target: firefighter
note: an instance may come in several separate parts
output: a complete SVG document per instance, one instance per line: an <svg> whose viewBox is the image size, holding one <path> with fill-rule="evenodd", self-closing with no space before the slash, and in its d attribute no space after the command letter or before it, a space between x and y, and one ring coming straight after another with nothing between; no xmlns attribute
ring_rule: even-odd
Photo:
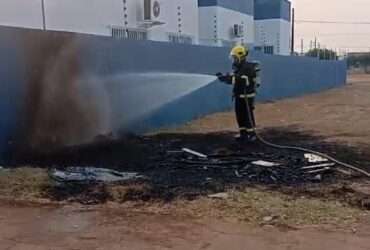
<svg viewBox="0 0 370 250"><path fill-rule="evenodd" d="M233 73L225 75L221 73L216 74L220 81L233 86L233 98L235 101L235 111L238 125L239 125L240 134L237 138L237 140L244 141L256 141L254 109L255 109L254 101L255 103L256 89L259 84L258 80L259 74L259 64L254 62L248 62L247 59L249 52L248 48L240 45L237 45L231 51L230 56L232 60Z"/></svg>

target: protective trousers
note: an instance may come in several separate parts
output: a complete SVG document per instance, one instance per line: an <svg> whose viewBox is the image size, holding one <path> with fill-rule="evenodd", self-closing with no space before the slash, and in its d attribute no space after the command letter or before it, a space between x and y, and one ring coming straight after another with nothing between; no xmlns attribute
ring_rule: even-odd
<svg viewBox="0 0 370 250"><path fill-rule="evenodd" d="M254 111L255 107L254 104L255 98L253 97L249 97L241 95L243 96L235 98L235 109L237 121L239 126L240 132L241 135L254 134L255 130L255 120Z"/></svg>

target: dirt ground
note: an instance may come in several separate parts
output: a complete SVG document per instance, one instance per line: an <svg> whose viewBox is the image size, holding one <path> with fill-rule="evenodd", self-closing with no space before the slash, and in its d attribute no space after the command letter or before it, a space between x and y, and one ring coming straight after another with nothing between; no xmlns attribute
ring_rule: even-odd
<svg viewBox="0 0 370 250"><path fill-rule="evenodd" d="M251 228L238 223L226 223L216 219L198 220L169 214L165 215L156 215L139 213L113 208L87 208L75 206L66 206L61 208L49 207L20 207L8 204L0 207L0 248L5 250L9 249L36 250L91 250L95 249L118 250L157 250L177 249L182 250L196 249L229 250L253 249L264 250L270 249L283 250L291 249L298 250L327 249L346 250L350 249L363 250L369 250L370 236L369 227L358 227L334 232L323 228L281 229L270 226Z"/></svg>
<svg viewBox="0 0 370 250"><path fill-rule="evenodd" d="M53 205L48 201L46 205L12 202L2 200L0 207L0 249L25 249L29 250L64 249L192 249L282 249L286 250L337 249L370 250L370 214L348 204L341 203L341 200L321 200L321 193L315 193L316 198L307 200L308 193L292 192L293 188L285 190L286 194L277 201L276 194L270 190L264 192L247 189L244 194L235 196L226 202L208 199L162 202L152 205L142 202L127 201L123 204L108 202L102 205L87 206L66 201ZM366 115L370 109L370 75L351 75L347 86L317 94L257 105L257 118L261 128L276 132L280 135L265 134L283 143L284 138L291 140L286 131L293 131L293 135L311 134L330 144L335 142L335 152L339 151L343 158L347 150L355 163L370 164L370 118ZM230 134L224 131L236 131L233 112L212 115L195 121L180 128L170 129L171 133L191 134L200 133L205 136L200 138L206 141L208 133L222 131L226 133L221 139ZM298 225L269 223L275 220L274 214L268 214L275 210L279 213L284 212L286 217L295 217L297 213L305 213L305 221L301 223L294 221ZM28 176L22 178L18 177L15 183L18 188L10 191L19 196L31 188L27 182ZM370 198L369 182L355 179L357 187L363 190L364 196ZM254 209L262 212L255 219L262 221L256 226L248 225L249 217L255 214L247 212ZM344 196L353 192L346 186L342 186L340 190L333 189L336 196ZM340 227L329 224L331 220L349 221ZM229 217L227 213L236 214L240 217ZM223 207L224 211L220 213L215 208ZM275 208L268 208L269 204L274 204ZM239 202L244 198L248 203ZM185 142L190 143L184 136ZM216 139L210 136L211 141Z"/></svg>

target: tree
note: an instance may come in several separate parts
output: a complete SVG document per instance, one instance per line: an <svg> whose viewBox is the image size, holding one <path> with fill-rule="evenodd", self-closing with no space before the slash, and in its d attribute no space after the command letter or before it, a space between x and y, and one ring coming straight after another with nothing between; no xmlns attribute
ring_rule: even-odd
<svg viewBox="0 0 370 250"><path fill-rule="evenodd" d="M370 68L369 70L370 64L370 54L368 53L362 53L364 54L353 55L349 55L348 60L347 58L348 65L349 67L358 68L362 67L364 69L365 73L370 73Z"/></svg>
<svg viewBox="0 0 370 250"><path fill-rule="evenodd" d="M337 54L335 51L328 49L321 49L315 48L317 49L312 49L308 51L305 55L311 57L315 57L320 59L321 60L337 60L338 58Z"/></svg>

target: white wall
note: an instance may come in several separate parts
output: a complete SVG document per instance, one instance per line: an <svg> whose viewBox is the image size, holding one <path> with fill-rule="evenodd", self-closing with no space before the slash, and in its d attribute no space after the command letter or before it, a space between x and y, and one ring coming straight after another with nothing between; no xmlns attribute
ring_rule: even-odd
<svg viewBox="0 0 370 250"><path fill-rule="evenodd" d="M280 19L268 19L264 20L255 20L255 30L256 46L274 46L274 53L281 55L290 55L290 37L291 39L290 30L290 22Z"/></svg>
<svg viewBox="0 0 370 250"><path fill-rule="evenodd" d="M217 6L212 6L210 7L199 7L199 26L200 40L202 44L213 45L221 45L223 40L239 43L254 43L254 17L249 15L232 10ZM237 38L233 36L232 32L234 24L244 24L244 37L240 38ZM218 42L215 44L215 35L216 33Z"/></svg>
<svg viewBox="0 0 370 250"><path fill-rule="evenodd" d="M218 24L219 38L227 40L231 40L235 42L248 43L254 43L254 17L246 14L223 8L220 8L219 13L218 11L219 17L219 26ZM234 24L240 24L244 25L244 36L241 38L237 38L233 36L233 28Z"/></svg>
<svg viewBox="0 0 370 250"><path fill-rule="evenodd" d="M0 25L9 26L22 27L29 28L42 29L43 24L42 20L41 1L42 0L0 0Z"/></svg>
<svg viewBox="0 0 370 250"><path fill-rule="evenodd" d="M218 29L218 12L219 8L215 6L216 7L200 7L199 10L199 40L201 44L208 45L217 45L219 44Z"/></svg>
<svg viewBox="0 0 370 250"><path fill-rule="evenodd" d="M280 29L281 39L280 37L281 42L280 44L281 50L281 54L284 55L290 55L291 53L291 23L285 20L280 20Z"/></svg>
<svg viewBox="0 0 370 250"><path fill-rule="evenodd" d="M198 0L173 0L171 1L177 2L178 6L182 6L182 27L182 32L185 34L195 37L196 42L198 42L199 34L199 19L198 4Z"/></svg>
<svg viewBox="0 0 370 250"><path fill-rule="evenodd" d="M173 33L177 33L185 35L192 36L197 44L199 32L198 21L199 20L198 13L198 4L197 0L161 0L161 16L160 20L166 24L156 27L152 28L149 33L150 39L155 40L168 40L167 32ZM181 27L178 25L181 24ZM180 13L180 15L177 14ZM181 21L178 20L181 19Z"/></svg>
<svg viewBox="0 0 370 250"><path fill-rule="evenodd" d="M110 25L122 25L123 21L122 5L122 1L118 0L62 0L45 0L46 17L47 29L49 30L68 31L110 36Z"/></svg>

